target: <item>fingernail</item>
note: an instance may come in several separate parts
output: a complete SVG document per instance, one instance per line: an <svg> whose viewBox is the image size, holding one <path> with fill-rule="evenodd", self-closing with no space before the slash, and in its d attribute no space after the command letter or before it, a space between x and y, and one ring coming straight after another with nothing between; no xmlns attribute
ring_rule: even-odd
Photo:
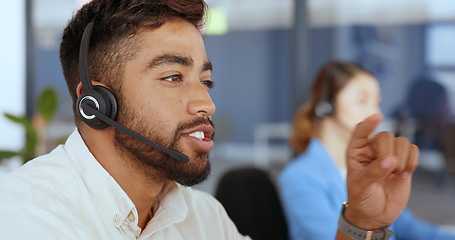
<svg viewBox="0 0 455 240"><path fill-rule="evenodd" d="M387 157L383 159L380 163L380 167L385 170L393 166L393 161L392 157Z"/></svg>

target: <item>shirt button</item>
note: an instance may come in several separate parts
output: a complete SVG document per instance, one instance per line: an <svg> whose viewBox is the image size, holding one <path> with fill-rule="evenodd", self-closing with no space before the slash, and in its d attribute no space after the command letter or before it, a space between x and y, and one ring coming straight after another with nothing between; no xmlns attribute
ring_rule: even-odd
<svg viewBox="0 0 455 240"><path fill-rule="evenodd" d="M113 221L113 223L117 225L118 224L120 224L121 220L117 215L116 217L114 217L112 221Z"/></svg>

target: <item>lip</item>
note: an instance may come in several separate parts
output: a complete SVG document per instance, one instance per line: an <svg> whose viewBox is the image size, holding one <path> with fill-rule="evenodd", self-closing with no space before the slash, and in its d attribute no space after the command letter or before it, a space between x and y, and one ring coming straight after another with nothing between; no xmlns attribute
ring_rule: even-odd
<svg viewBox="0 0 455 240"><path fill-rule="evenodd" d="M195 128L185 131L182 135L184 138L189 140L195 147L204 152L208 152L213 148L213 144L212 137L214 130L212 126L208 125L202 125ZM199 139L189 135L190 134L198 131L202 131L204 134L204 139L202 140Z"/></svg>

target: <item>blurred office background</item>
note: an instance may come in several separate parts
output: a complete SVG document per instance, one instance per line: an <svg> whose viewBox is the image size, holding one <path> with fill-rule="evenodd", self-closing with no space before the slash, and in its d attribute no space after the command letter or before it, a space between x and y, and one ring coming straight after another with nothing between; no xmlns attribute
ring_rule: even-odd
<svg viewBox="0 0 455 240"><path fill-rule="evenodd" d="M432 97L417 106L418 110L406 103L415 80L423 78L443 88L446 93L445 118L436 120L444 122L444 141L434 148L430 143L424 154L427 159L416 174L414 188L409 205L419 217L436 223L455 225L455 211L452 204L455 199L455 188L452 182L454 154L450 147L455 144L451 136L455 107L455 2L448 0L390 0L372 1L350 0L207 0L210 10L209 23L205 40L207 53L214 66L213 79L217 86L210 92L218 110L213 117L216 127L215 147L211 155L214 172L208 181L197 187L210 193L214 192L220 176L229 169L252 165L267 170L273 178L294 155L286 142L294 112L308 97L308 90L316 70L328 60L337 59L355 61L375 74L379 81L382 92L381 107L386 118L379 129L393 131L417 141L416 130L419 124L413 112L429 112L437 107L431 103ZM74 128L72 117L71 103L59 62L59 46L62 30L75 11L86 1L80 0L15 0L3 5L0 11L0 67L2 90L0 97L0 150L20 151L27 139L26 133L21 126L4 117L3 113L27 116L32 119L36 114L37 96L50 85L58 94L58 106L55 119L44 129L45 135L40 150L44 152L52 149L61 137L69 134ZM1 162L0 176L22 164L19 158L12 158ZM428 88L423 87L423 91L417 94L417 99L422 99ZM425 140L421 147L426 150Z"/></svg>

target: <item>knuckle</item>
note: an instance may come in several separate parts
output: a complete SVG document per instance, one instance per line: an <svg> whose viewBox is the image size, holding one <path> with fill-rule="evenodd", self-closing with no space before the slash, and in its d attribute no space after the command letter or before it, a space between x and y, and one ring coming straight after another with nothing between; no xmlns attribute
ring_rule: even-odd
<svg viewBox="0 0 455 240"><path fill-rule="evenodd" d="M388 152L392 150L390 153L394 153L393 152L392 148L394 148L394 137L392 133L388 132L381 132L377 134L373 140L373 147L374 147L376 151L385 152L383 153Z"/></svg>
<svg viewBox="0 0 455 240"><path fill-rule="evenodd" d="M404 146L410 145L409 144L409 140L407 138L403 137L397 137L396 140L397 145Z"/></svg>
<svg viewBox="0 0 455 240"><path fill-rule="evenodd" d="M419 153L419 149L415 144L411 144L410 146L410 150L411 152L410 157L411 159L409 160L408 167L406 167L410 170L413 170L417 168L418 164Z"/></svg>
<svg viewBox="0 0 455 240"><path fill-rule="evenodd" d="M394 136L392 133L385 131L381 132L377 134L377 139L382 141L391 140L395 137Z"/></svg>

